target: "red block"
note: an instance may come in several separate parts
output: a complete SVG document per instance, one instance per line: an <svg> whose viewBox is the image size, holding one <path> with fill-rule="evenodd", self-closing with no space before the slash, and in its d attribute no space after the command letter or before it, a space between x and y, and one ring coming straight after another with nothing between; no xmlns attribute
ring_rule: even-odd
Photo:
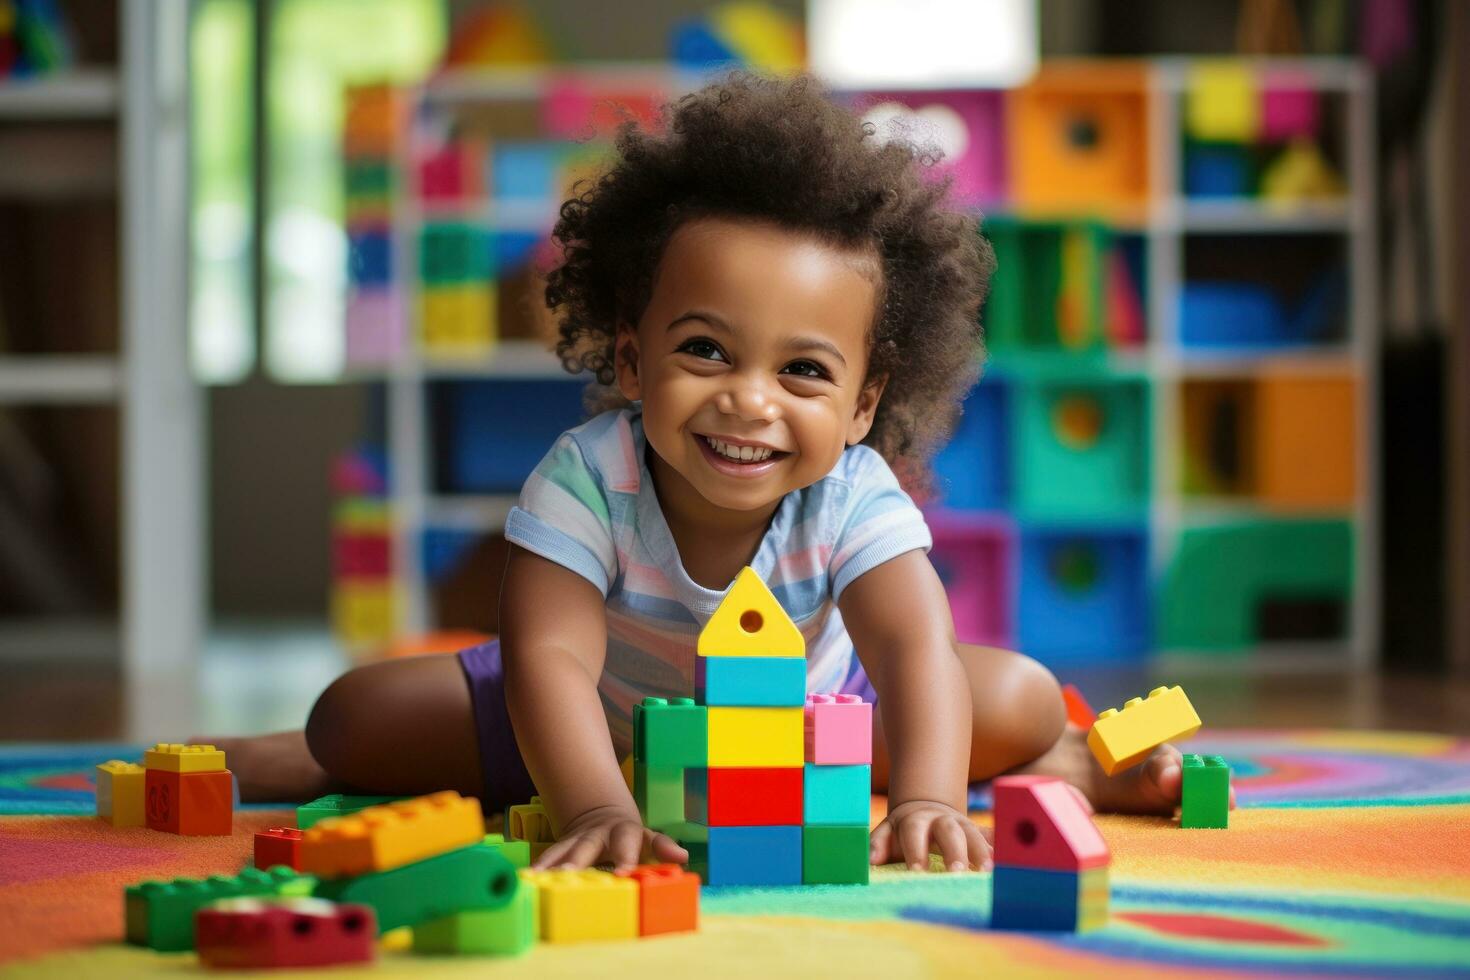
<svg viewBox="0 0 1470 980"><path fill-rule="evenodd" d="M1090 730L1096 719L1096 713L1091 707L1078 689L1073 684L1065 684L1062 688L1062 692L1069 722L1074 725L1084 730Z"/></svg>
<svg viewBox="0 0 1470 980"><path fill-rule="evenodd" d="M803 769L799 767L782 768L710 768L708 772L707 826L743 826L800 825L803 821Z"/></svg>
<svg viewBox="0 0 1470 980"><path fill-rule="evenodd" d="M201 963L212 968L253 968L310 967L369 962L374 959L377 928L373 909L365 905L331 903L324 900L305 898L272 902L249 899L230 900L197 911L195 919L195 944Z"/></svg>
<svg viewBox="0 0 1470 980"><path fill-rule="evenodd" d="M303 833L300 829L279 827L256 833L254 841L254 864L257 869L264 870L277 865L284 865L301 872L300 850Z"/></svg>
<svg viewBox="0 0 1470 980"><path fill-rule="evenodd" d="M191 836L223 836L232 834L233 778L229 770L206 772L179 773L149 768L145 774L145 819L149 829Z"/></svg>
<svg viewBox="0 0 1470 980"><path fill-rule="evenodd" d="M391 574L391 543L388 535L336 532L332 539L334 577L339 579L356 578L382 578Z"/></svg>
<svg viewBox="0 0 1470 980"><path fill-rule="evenodd" d="M1036 869L1078 872L1108 865L1111 861L1109 849L1085 806L1071 787L1054 776L1007 776L995 779L992 785L994 817L994 860L996 864Z"/></svg>
<svg viewBox="0 0 1470 980"><path fill-rule="evenodd" d="M644 936L697 930L700 883L699 876L674 864L641 865L624 874L639 884L640 935Z"/></svg>

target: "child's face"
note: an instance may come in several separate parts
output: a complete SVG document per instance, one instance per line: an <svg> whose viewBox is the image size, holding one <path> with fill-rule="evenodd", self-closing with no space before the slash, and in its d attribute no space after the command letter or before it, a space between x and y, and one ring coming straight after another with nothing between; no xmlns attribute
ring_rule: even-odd
<svg viewBox="0 0 1470 980"><path fill-rule="evenodd" d="M637 327L620 331L616 361L619 387L626 398L642 401L645 435L658 456L710 503L729 510L756 511L828 474L846 446L860 442L869 431L882 389L882 382L866 385L869 329L874 319L876 258L818 243L812 237L761 223L699 218L680 226L669 239L655 278L651 299Z"/></svg>

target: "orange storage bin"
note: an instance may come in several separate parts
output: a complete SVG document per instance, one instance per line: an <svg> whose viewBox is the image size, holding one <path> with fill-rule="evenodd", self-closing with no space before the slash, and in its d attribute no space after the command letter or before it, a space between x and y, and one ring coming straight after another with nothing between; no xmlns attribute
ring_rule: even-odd
<svg viewBox="0 0 1470 980"><path fill-rule="evenodd" d="M1259 496L1268 503L1290 507L1347 507L1355 501L1357 485L1357 390L1353 378L1337 375L1265 375L1257 381L1257 455L1255 469Z"/></svg>

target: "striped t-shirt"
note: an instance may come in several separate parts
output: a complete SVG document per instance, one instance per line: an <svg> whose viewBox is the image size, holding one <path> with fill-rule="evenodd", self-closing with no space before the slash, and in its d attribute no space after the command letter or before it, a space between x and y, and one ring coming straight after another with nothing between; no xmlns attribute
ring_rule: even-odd
<svg viewBox="0 0 1470 980"><path fill-rule="evenodd" d="M599 689L618 754L631 751L631 705L645 697L691 696L694 685L696 639L727 590L713 591L694 582L685 571L650 478L641 415L637 407L607 412L562 435L530 476L508 518L505 533L508 541L572 570L596 586L606 597L607 652ZM865 572L901 554L931 547L931 536L920 513L879 454L865 446L848 447L826 478L787 495L780 503L751 563L805 636L809 691L838 690L855 662L853 649L835 602L847 585Z"/></svg>

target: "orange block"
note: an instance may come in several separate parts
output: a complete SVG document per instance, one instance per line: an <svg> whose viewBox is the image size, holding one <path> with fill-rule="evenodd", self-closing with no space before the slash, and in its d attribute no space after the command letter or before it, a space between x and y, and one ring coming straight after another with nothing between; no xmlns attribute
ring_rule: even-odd
<svg viewBox="0 0 1470 980"><path fill-rule="evenodd" d="M223 836L232 834L233 778L229 770L202 772L176 772L149 768L145 773L146 824L149 829L189 836Z"/></svg>
<svg viewBox="0 0 1470 980"><path fill-rule="evenodd" d="M639 935L644 936L697 930L700 883L698 875L674 864L640 866L625 874L639 884Z"/></svg>
<svg viewBox="0 0 1470 980"><path fill-rule="evenodd" d="M1258 380L1255 470L1259 495L1264 502L1289 507L1349 507L1356 497L1357 442L1357 392L1352 378L1342 376L1268 375Z"/></svg>
<svg viewBox="0 0 1470 980"><path fill-rule="evenodd" d="M482 841L484 834L484 820L478 800L461 797L457 792L447 791L365 809L349 816L323 819L304 832L300 854L302 872L322 876L351 875L388 870Z"/></svg>
<svg viewBox="0 0 1470 980"><path fill-rule="evenodd" d="M1011 93L1009 112L1010 169L1016 203L1021 210L1051 212L1082 208L1095 211L1129 211L1145 205L1151 184L1148 150L1148 104L1146 68L1127 62L1098 64L1060 62L1044 67L1029 84Z"/></svg>

